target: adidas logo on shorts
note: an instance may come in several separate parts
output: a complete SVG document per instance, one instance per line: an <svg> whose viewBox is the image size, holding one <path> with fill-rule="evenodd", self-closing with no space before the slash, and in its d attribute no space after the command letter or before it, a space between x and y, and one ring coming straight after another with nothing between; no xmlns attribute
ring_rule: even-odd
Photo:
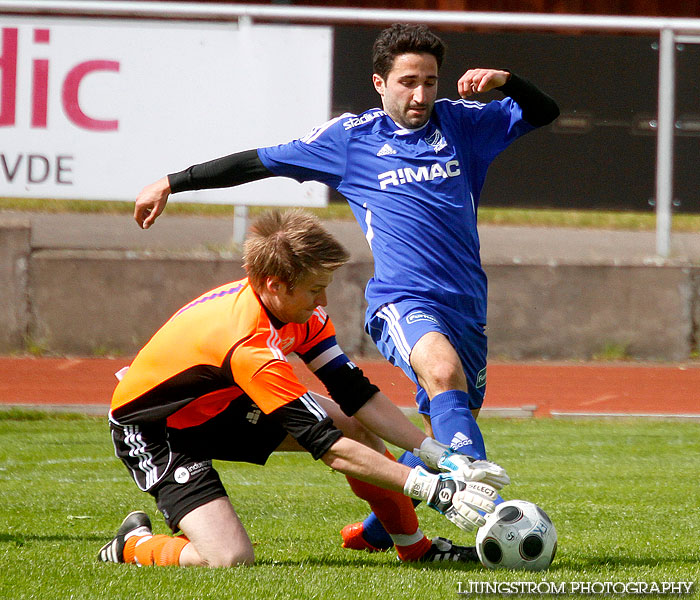
<svg viewBox="0 0 700 600"><path fill-rule="evenodd" d="M467 436L461 432L457 432L451 440L450 447L453 451L457 451L461 448L467 446L473 445L473 441Z"/></svg>

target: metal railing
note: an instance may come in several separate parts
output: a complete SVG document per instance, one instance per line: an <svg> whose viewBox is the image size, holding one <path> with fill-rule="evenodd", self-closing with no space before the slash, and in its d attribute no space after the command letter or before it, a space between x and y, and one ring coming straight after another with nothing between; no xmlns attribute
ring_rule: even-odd
<svg viewBox="0 0 700 600"><path fill-rule="evenodd" d="M300 6L157 2L138 2L102 0L0 0L0 14L170 19L216 21L258 20L304 23L345 24L388 24L396 22L419 23L436 26L462 26L544 31L613 31L659 34L659 70L656 171L656 251L659 256L666 257L670 254L675 118L675 59L674 52L676 43L700 43L700 19L681 18L545 14L472 12L308 7Z"/></svg>

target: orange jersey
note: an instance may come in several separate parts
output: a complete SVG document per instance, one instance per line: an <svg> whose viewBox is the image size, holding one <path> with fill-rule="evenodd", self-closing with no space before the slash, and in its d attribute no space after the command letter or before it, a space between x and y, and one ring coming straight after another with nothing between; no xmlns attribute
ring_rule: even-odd
<svg viewBox="0 0 700 600"><path fill-rule="evenodd" d="M210 419L226 409L232 401L245 394L266 414L303 396L308 391L297 379L287 357L292 351L302 355L312 370L333 368L350 362L336 344L333 323L320 306L306 324L280 323L270 316L245 278L222 286L205 293L176 312L156 333L137 355L114 391L110 413L114 421L122 423L151 422L166 419L169 427L181 428L198 425Z"/></svg>

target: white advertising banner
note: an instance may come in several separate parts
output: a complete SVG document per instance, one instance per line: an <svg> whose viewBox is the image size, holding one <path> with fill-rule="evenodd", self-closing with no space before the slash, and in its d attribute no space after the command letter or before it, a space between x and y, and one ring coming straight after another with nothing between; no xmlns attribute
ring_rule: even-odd
<svg viewBox="0 0 700 600"><path fill-rule="evenodd" d="M133 200L144 185L187 166L246 149L282 143L301 136L330 117L332 29L328 27L126 20L0 16L0 197L65 198L99 200ZM273 178L236 188L183 193L173 196L171 201L320 206L326 204L326 188L316 183L299 184L289 179Z"/></svg>

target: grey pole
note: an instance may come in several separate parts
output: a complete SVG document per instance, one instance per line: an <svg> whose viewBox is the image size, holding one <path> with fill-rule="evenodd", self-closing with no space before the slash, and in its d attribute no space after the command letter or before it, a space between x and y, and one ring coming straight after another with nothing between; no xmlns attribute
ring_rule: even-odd
<svg viewBox="0 0 700 600"><path fill-rule="evenodd" d="M665 258L670 255L671 210L673 195L673 154L675 87L675 38L674 31L667 28L660 31L659 56L658 115L657 120L657 159L656 182L656 250L658 255Z"/></svg>

